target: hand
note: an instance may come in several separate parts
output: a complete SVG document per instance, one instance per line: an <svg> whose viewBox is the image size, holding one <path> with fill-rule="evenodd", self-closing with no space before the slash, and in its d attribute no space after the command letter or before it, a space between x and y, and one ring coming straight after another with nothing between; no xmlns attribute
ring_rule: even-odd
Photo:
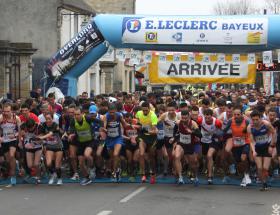
<svg viewBox="0 0 280 215"><path fill-rule="evenodd" d="M174 138L170 138L169 141L170 145L171 144L174 142Z"/></svg>
<svg viewBox="0 0 280 215"><path fill-rule="evenodd" d="M68 136L68 141L70 142L74 139L75 135L76 134L72 134Z"/></svg>
<svg viewBox="0 0 280 215"><path fill-rule="evenodd" d="M255 150L253 150L253 157L257 157L257 154Z"/></svg>

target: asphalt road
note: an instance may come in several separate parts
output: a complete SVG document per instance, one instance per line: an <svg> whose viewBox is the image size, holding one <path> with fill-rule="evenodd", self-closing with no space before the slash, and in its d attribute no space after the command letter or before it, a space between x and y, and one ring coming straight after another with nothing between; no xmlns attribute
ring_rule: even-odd
<svg viewBox="0 0 280 215"><path fill-rule="evenodd" d="M20 185L10 188L0 187L0 215L105 215L170 215L223 215L245 215L249 214L260 215L268 215L272 214L272 205L276 204L280 205L279 188L272 188L267 192L262 192L256 187L243 188L236 186L204 186L194 187L191 185L184 185L182 186L162 184L151 185L147 184L94 184L84 187L77 184L68 184L60 187L44 185Z"/></svg>

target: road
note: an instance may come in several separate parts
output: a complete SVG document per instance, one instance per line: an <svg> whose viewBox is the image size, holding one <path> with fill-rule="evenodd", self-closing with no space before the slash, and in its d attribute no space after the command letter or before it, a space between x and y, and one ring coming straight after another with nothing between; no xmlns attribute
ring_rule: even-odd
<svg viewBox="0 0 280 215"><path fill-rule="evenodd" d="M185 215L242 215L246 214L263 215L268 215L272 214L272 205L276 204L280 205L279 192L279 188L272 188L267 192L261 192L258 188L254 187L243 188L236 186L209 186L205 185L197 187L190 185L179 186L170 184L158 184L154 185L146 184L117 184L99 183L83 187L77 184L66 184L60 187L44 185L20 185L11 188L1 187L0 194L0 215L85 215L131 215L129 214L138 215Z"/></svg>

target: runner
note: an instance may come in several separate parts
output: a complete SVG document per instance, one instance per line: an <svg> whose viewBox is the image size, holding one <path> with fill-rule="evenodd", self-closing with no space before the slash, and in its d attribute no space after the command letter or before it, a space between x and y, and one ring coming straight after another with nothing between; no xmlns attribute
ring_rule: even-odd
<svg viewBox="0 0 280 215"><path fill-rule="evenodd" d="M182 111L181 114L181 120L178 121L175 126L174 131L175 142L176 142L173 148L173 153L174 163L176 175L178 178L178 184L183 184L185 183L183 179L182 172L182 164L181 160L184 158L189 164L193 172L195 177L194 184L197 186L199 182L197 172L198 174L198 162L197 157L195 154L195 136L201 138L201 133L196 122L192 120L191 119L188 111ZM173 137L170 141L174 141Z"/></svg>
<svg viewBox="0 0 280 215"><path fill-rule="evenodd" d="M5 158L9 164L10 185L16 185L16 151L18 147L18 145L22 146L20 140L21 140L20 133L20 128L21 122L19 118L19 117L12 113L12 105L6 102L3 106L2 113L0 116L0 126L2 130L2 136L0 139L1 146L3 154L4 154Z"/></svg>
<svg viewBox="0 0 280 215"><path fill-rule="evenodd" d="M128 167L129 181L134 183L137 172L137 164L139 160L139 145L136 140L138 135L138 130L136 129L137 121L136 119L133 119L133 115L130 113L126 113L124 118L126 122L129 125L124 127L124 135L123 135L125 147L126 155L128 164L127 165Z"/></svg>
<svg viewBox="0 0 280 215"><path fill-rule="evenodd" d="M92 177L95 176L94 170L94 166L92 154L93 150L93 138L91 124L93 122L96 120L99 121L94 117L90 116L86 116L82 113L80 108L76 107L75 110L75 114L74 119L75 120L71 121L70 130L69 141L76 141L77 150L77 154L81 171L84 177L79 184L83 185L87 185L91 183L94 178ZM87 165L90 169L89 173L86 166L87 161Z"/></svg>
<svg viewBox="0 0 280 215"><path fill-rule="evenodd" d="M41 182L40 179L41 174L40 169L40 165L42 153L42 141L38 138L39 132L38 126L33 119L28 119L27 122L26 122L21 125L21 129L23 140L24 147L26 155L27 168L30 170L25 172L28 173L32 173L25 178L25 179L28 183L30 176L32 175L35 176L35 183L38 184Z"/></svg>
<svg viewBox="0 0 280 215"><path fill-rule="evenodd" d="M158 131L156 127L158 122L158 119L155 113L150 110L150 104L147 102L143 102L142 105L142 110L137 112L136 115L136 119L137 117L139 123L142 127L142 129L139 134L138 137L139 146L140 152L140 156L139 160L140 164L140 170L142 177L141 182L145 183L147 179L146 177L145 168L145 152L147 151L149 159L151 163L151 174L150 183L153 184L156 182L155 171L155 153L156 147L157 133Z"/></svg>
<svg viewBox="0 0 280 215"><path fill-rule="evenodd" d="M113 181L118 183L121 179L121 168L119 167L120 161L120 153L122 148L124 144L122 135L121 126L121 125L126 128L127 124L124 120L122 114L118 112L116 112L117 110L115 104L111 103L109 106L109 110L107 114L105 115L104 120L104 126L103 130L106 132L107 136L106 135L105 145L108 151L113 162L112 182Z"/></svg>
<svg viewBox="0 0 280 215"><path fill-rule="evenodd" d="M245 118L242 114L241 109L242 111L242 107L236 106L235 105L233 112L233 118L229 120L226 127L223 132L227 133L230 128L232 131L232 138L227 139L225 149L225 157L228 157L232 160L229 162L234 163L235 161L238 165L238 168L240 172L240 173L244 174L244 178L242 179L241 186L245 187L250 184L251 184L251 180L249 174L249 164L248 160L249 156L250 146L249 147L250 141L249 136L247 132L247 128L250 124L249 120Z"/></svg>
<svg viewBox="0 0 280 215"><path fill-rule="evenodd" d="M180 113L177 113L176 110L176 103L174 102L172 102L167 105L167 112L161 115L159 119L158 118L158 122L163 122L164 132L164 141L165 149L167 153L168 156L165 155L165 151L164 153L163 156L164 154L165 165L166 165L170 164L169 169L170 174L173 166L172 157L173 159L172 153L173 149L173 145L170 143L170 139L173 137L174 133L174 128L176 123L180 118ZM164 173L166 174L168 173L168 169L164 169Z"/></svg>
<svg viewBox="0 0 280 215"><path fill-rule="evenodd" d="M250 136L251 141L250 143L253 154L257 167L258 176L259 178L262 182L262 186L261 190L264 191L268 190L267 179L269 174L268 172L270 167L271 161L271 153L269 152L269 148L271 147L275 147L276 138L276 134L275 130L269 122L261 119L262 115L262 113L261 113L256 110L255 110L249 115L251 115L252 123L247 128L247 132Z"/></svg>
<svg viewBox="0 0 280 215"><path fill-rule="evenodd" d="M202 137L201 140L202 150L202 154L207 157L207 166L208 184L213 184L213 171L214 161L213 157L216 152L217 154L217 151L222 149L222 145L220 141L217 141L217 138L213 138L216 137L212 135L216 134L221 133L222 123L222 122L214 117L213 116L213 111L210 109L205 109L203 115L202 121L198 121L199 126L200 124Z"/></svg>
<svg viewBox="0 0 280 215"><path fill-rule="evenodd" d="M63 145L60 136L60 130L58 124L56 124L53 120L53 114L51 113L46 113L45 116L46 122L44 122L41 126L40 124L39 131L40 135L38 137L39 139L44 140L44 143L46 147L46 155L45 153L46 161L46 165L50 174L51 174L48 184L51 185L57 180L57 185L62 185L63 183L62 178L61 167L63 155ZM53 166L53 160L55 165Z"/></svg>

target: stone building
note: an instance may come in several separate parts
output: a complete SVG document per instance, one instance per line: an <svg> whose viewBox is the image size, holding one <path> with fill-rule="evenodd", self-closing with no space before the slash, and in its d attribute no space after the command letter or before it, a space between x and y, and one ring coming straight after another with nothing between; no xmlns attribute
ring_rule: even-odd
<svg viewBox="0 0 280 215"><path fill-rule="evenodd" d="M9 47L8 50L14 49L20 51L17 47L16 42L20 47L24 44L28 47L23 47L23 50L35 48L37 50L32 57L32 63L24 65L24 60L20 59L18 67L23 68L28 67L33 73L33 88L40 87L42 84L42 79L44 75L44 67L48 59L63 45L68 41L68 38L78 32L81 25L84 19L95 15L94 10L82 0L46 0L0 0L0 40L10 41L11 43L5 46ZM7 68L0 65L0 72L7 71ZM29 88L24 90L22 85L21 90L27 91L31 89L32 85L30 84ZM5 77L7 76L0 73L1 77ZM20 94L14 94L17 98ZM20 77L25 77L22 73ZM5 86L0 83L1 87ZM7 79L5 82L9 82Z"/></svg>

